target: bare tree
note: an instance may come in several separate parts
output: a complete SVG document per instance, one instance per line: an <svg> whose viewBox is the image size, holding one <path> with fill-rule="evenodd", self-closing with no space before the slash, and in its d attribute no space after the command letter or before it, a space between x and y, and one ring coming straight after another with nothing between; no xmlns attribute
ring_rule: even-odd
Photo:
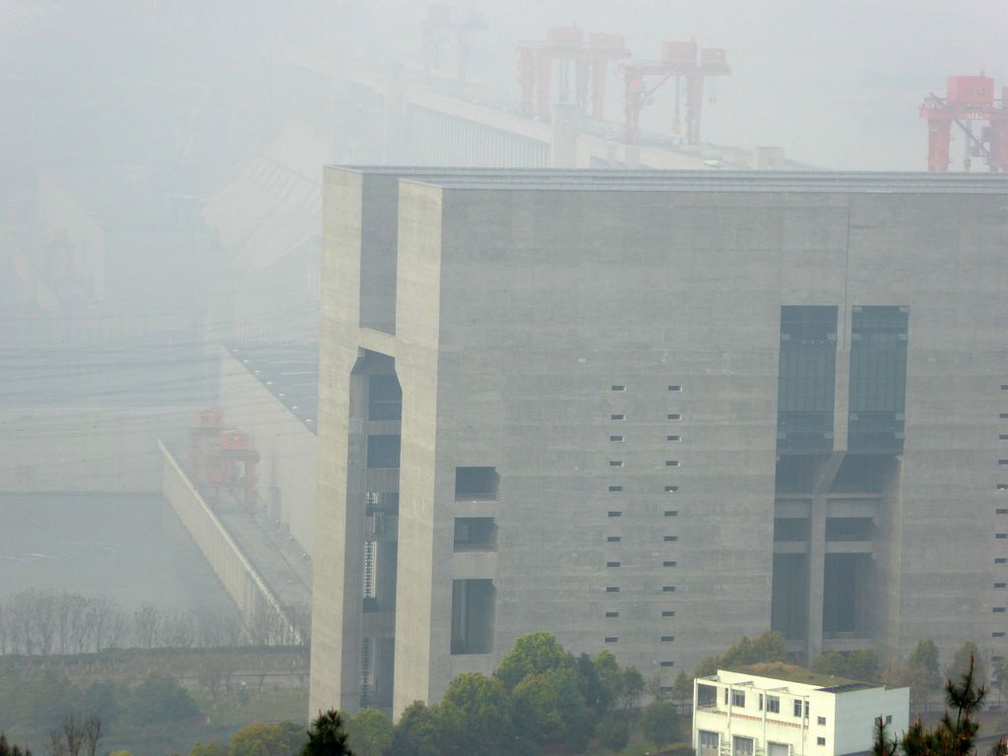
<svg viewBox="0 0 1008 756"><path fill-rule="evenodd" d="M149 650L155 647L159 638L162 621L159 613L153 605L145 605L134 613L134 639L138 647Z"/></svg>
<svg viewBox="0 0 1008 756"><path fill-rule="evenodd" d="M97 749L103 735L101 719L96 716L92 716L83 722L83 736L85 751L87 756L96 756Z"/></svg>

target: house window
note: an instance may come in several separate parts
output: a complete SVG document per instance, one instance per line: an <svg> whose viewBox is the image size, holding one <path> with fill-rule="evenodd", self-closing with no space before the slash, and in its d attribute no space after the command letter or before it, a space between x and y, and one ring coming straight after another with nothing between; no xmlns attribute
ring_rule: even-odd
<svg viewBox="0 0 1008 756"><path fill-rule="evenodd" d="M794 700L793 712L795 717L802 717L802 701L798 699Z"/></svg>
<svg viewBox="0 0 1008 756"><path fill-rule="evenodd" d="M672 661L661 661L660 663L660 667L668 668L674 666L674 662Z"/></svg>
<svg viewBox="0 0 1008 756"><path fill-rule="evenodd" d="M671 585L667 585L662 588L663 592L674 592L676 591L676 587Z"/></svg>
<svg viewBox="0 0 1008 756"><path fill-rule="evenodd" d="M817 745L820 746L825 746L826 744L826 738L824 737L817 737Z"/></svg>
<svg viewBox="0 0 1008 756"><path fill-rule="evenodd" d="M820 726L825 726L826 724L826 718L824 717L817 717L817 724Z"/></svg>
<svg viewBox="0 0 1008 756"><path fill-rule="evenodd" d="M454 551L484 550L493 551L497 546L497 528L494 517L467 517L454 519Z"/></svg>
<svg viewBox="0 0 1008 756"><path fill-rule="evenodd" d="M610 435L609 437L609 441L612 442L623 442L624 440L624 436L622 435Z"/></svg>
<svg viewBox="0 0 1008 756"><path fill-rule="evenodd" d="M777 696L767 695L766 708L767 712L772 713L780 713L780 698Z"/></svg>
<svg viewBox="0 0 1008 756"><path fill-rule="evenodd" d="M613 644L618 642L618 637L613 636L609 636L604 638L604 642L608 644Z"/></svg>
<svg viewBox="0 0 1008 756"><path fill-rule="evenodd" d="M739 690L731 690L731 703L733 707L745 708L745 691Z"/></svg>
<svg viewBox="0 0 1008 756"><path fill-rule="evenodd" d="M750 738L735 736L733 738L733 745L732 756L753 756L754 752L754 740Z"/></svg>
<svg viewBox="0 0 1008 756"><path fill-rule="evenodd" d="M668 384L667 390L671 392L682 392L682 386L678 384Z"/></svg>
<svg viewBox="0 0 1008 756"><path fill-rule="evenodd" d="M623 490L623 486L621 485L612 485L608 487L609 492L622 492Z"/></svg>
<svg viewBox="0 0 1008 756"><path fill-rule="evenodd" d="M679 467L680 465L679 461L677 460L666 460L665 465L668 467ZM1008 486L1005 487L1008 488Z"/></svg>
<svg viewBox="0 0 1008 756"><path fill-rule="evenodd" d="M661 642L672 642L675 640L674 636L661 636Z"/></svg>
<svg viewBox="0 0 1008 756"><path fill-rule="evenodd" d="M995 638L1001 638L1005 637L1005 632L1001 631L996 631L992 633L992 637Z"/></svg>
<svg viewBox="0 0 1008 756"><path fill-rule="evenodd" d="M613 413L610 417L611 420L616 421L621 421L625 420L625 413Z"/></svg>
<svg viewBox="0 0 1008 756"><path fill-rule="evenodd" d="M681 441L681 436L677 435L668 435L667 437L667 441L670 442L677 442Z"/></svg>
<svg viewBox="0 0 1008 756"><path fill-rule="evenodd" d="M621 392L626 391L626 386L623 384L611 384L611 391Z"/></svg>
<svg viewBox="0 0 1008 756"><path fill-rule="evenodd" d="M618 593L621 589L617 586L607 586L606 589L605 589L607 593Z"/></svg>
<svg viewBox="0 0 1008 756"><path fill-rule="evenodd" d="M892 715L886 715L885 720L886 725L892 724Z"/></svg>
<svg viewBox="0 0 1008 756"><path fill-rule="evenodd" d="M672 421L678 421L682 419L682 413L667 413L667 420Z"/></svg>
<svg viewBox="0 0 1008 756"><path fill-rule="evenodd" d="M698 733L699 756L714 756L719 753L719 733L700 730Z"/></svg>
<svg viewBox="0 0 1008 756"><path fill-rule="evenodd" d="M385 468L398 468L400 463L400 454L401 438L397 435L372 435L367 437L367 465L368 469Z"/></svg>
<svg viewBox="0 0 1008 756"><path fill-rule="evenodd" d="M497 501L499 494L500 477L495 467L455 467L455 501Z"/></svg>
<svg viewBox="0 0 1008 756"><path fill-rule="evenodd" d="M993 608L993 612L996 613L1005 613L1006 611L1006 607L1001 606L997 607L998 606L994 607Z"/></svg>
<svg viewBox="0 0 1008 756"><path fill-rule="evenodd" d="M667 517L674 517L678 515L678 511L676 510L665 510L664 512L664 516Z"/></svg>
<svg viewBox="0 0 1008 756"><path fill-rule="evenodd" d="M663 567L674 567L678 566L676 561L665 560L667 561L663 561Z"/></svg>
<svg viewBox="0 0 1008 756"><path fill-rule="evenodd" d="M1004 588L1008 587L1008 583L1002 582L998 582L994 583L994 588Z"/></svg>
<svg viewBox="0 0 1008 756"><path fill-rule="evenodd" d="M624 465L623 461L619 460L610 460L609 462L609 466L612 467L620 468Z"/></svg>

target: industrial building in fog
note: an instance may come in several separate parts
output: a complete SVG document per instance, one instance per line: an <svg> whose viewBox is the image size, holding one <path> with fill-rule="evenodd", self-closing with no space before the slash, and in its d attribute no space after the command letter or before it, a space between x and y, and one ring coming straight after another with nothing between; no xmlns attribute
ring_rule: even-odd
<svg viewBox="0 0 1008 756"><path fill-rule="evenodd" d="M492 670L520 634L546 629L577 653L611 650L621 662L667 678L750 634L779 629L796 657L814 659L821 651L872 647L884 655L905 654L924 636L946 651L973 639L987 655L1003 654L1008 589L1008 357L1004 345L1008 179L992 175L357 169L333 167L325 175L311 707L390 707L397 713L414 700L437 700L456 673Z"/></svg>

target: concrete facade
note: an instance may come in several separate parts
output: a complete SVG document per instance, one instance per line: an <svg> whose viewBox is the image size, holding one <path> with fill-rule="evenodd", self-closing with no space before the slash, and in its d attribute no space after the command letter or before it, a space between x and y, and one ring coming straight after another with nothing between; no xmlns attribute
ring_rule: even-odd
<svg viewBox="0 0 1008 756"><path fill-rule="evenodd" d="M316 547L311 708L385 706L399 712L415 699L437 701L454 674L491 670L522 633L546 629L575 651L613 650L620 662L671 678L748 634L780 628L796 657L812 658L825 649L877 648L883 654L904 654L924 636L946 651L972 638L988 653L1001 653L1008 522L999 503L1008 489L1001 413L1008 390L1008 356L1004 349L1008 180L977 176L524 171L329 170L325 173L317 515ZM401 386L401 405L394 411L368 395Z"/></svg>
<svg viewBox="0 0 1008 756"><path fill-rule="evenodd" d="M876 720L881 717L890 735L906 732L909 725L909 688L890 688L849 681L797 681L774 675L720 670L715 675L694 680L693 747L698 756L838 756L871 752Z"/></svg>

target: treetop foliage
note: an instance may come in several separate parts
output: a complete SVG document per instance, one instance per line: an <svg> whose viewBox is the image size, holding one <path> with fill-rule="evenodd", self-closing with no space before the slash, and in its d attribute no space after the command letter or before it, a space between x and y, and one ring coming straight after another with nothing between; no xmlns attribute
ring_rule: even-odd
<svg viewBox="0 0 1008 756"><path fill-rule="evenodd" d="M700 662L695 671L695 677L703 677L715 674L719 668L730 669L764 662L787 662L787 653L785 639L779 632L765 631L756 636L751 641L746 635L735 645L731 646L723 655L707 657Z"/></svg>
<svg viewBox="0 0 1008 756"><path fill-rule="evenodd" d="M337 710L328 710L320 713L311 723L308 733L308 742L302 746L300 756L353 756L353 752L349 748L347 744L348 737L344 729L342 713Z"/></svg>

